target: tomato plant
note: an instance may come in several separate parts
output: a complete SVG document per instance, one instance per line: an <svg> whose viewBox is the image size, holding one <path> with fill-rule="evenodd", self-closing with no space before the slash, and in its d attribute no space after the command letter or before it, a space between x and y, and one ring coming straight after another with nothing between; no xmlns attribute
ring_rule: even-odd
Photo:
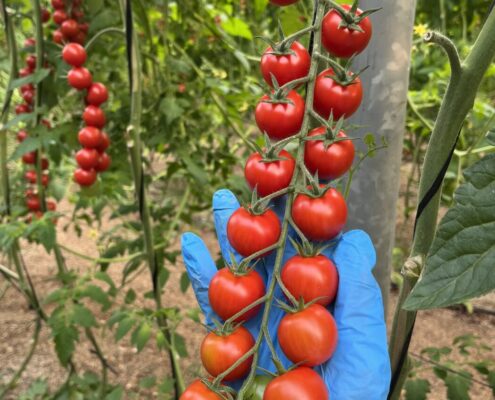
<svg viewBox="0 0 495 400"><path fill-rule="evenodd" d="M206 386L203 382L199 380L195 380L186 390L181 396L179 400L224 400L219 394L217 394Z"/></svg>

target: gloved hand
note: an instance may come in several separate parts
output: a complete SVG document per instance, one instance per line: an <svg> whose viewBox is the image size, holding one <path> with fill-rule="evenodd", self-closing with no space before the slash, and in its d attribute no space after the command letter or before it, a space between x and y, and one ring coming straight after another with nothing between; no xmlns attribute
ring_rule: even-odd
<svg viewBox="0 0 495 400"><path fill-rule="evenodd" d="M364 398L374 400L386 399L390 381L390 368L382 299L380 290L371 272L376 262L375 250L368 235L362 231L356 230L344 234L336 246L326 250L323 254L332 259L338 269L339 277L338 294L331 310L337 325L339 335L337 349L330 360L316 369L324 379L332 400L360 400ZM202 240L192 233L185 233L182 237L182 251L187 271L199 305L205 315L207 324L211 324L212 318L216 316L209 305L208 294L209 283L217 271L215 264ZM230 253L234 253L238 260L242 259L233 249L228 242L226 229L228 220L234 211L240 207L234 195L229 190L221 190L215 193L213 200L214 220L220 247L225 260L230 260ZM269 324L269 330L279 357L286 367L291 365L290 361L285 357L276 339L277 326L286 312L272 305ZM257 264L256 269L267 282L271 277L275 257L273 253ZM268 347L264 342L260 349L259 366L271 371L275 370ZM243 324L257 338L262 316L261 310L256 317ZM289 242L286 247L283 263L297 253ZM284 206L284 199L278 199L274 205L276 211ZM283 298L280 288L276 296Z"/></svg>

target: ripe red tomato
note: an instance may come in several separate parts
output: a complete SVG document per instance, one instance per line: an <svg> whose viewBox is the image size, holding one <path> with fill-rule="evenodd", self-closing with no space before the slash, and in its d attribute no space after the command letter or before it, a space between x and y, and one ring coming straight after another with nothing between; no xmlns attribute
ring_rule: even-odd
<svg viewBox="0 0 495 400"><path fill-rule="evenodd" d="M100 155L94 148L83 148L77 152L75 158L77 163L81 168L86 170L91 169L95 169L98 164L99 159Z"/></svg>
<svg viewBox="0 0 495 400"><path fill-rule="evenodd" d="M30 211L39 211L41 208L41 204L40 200L38 196L31 196L26 199L26 203L27 207Z"/></svg>
<svg viewBox="0 0 495 400"><path fill-rule="evenodd" d="M64 36L61 31L57 29L58 30L53 31L52 36L54 42L58 44L63 44L65 40Z"/></svg>
<svg viewBox="0 0 495 400"><path fill-rule="evenodd" d="M22 142L28 137L28 133L24 130L20 130L17 134L17 138L18 142Z"/></svg>
<svg viewBox="0 0 495 400"><path fill-rule="evenodd" d="M55 24L60 25L65 21L68 19L68 15L66 13L63 9L58 9L54 11L52 18Z"/></svg>
<svg viewBox="0 0 495 400"><path fill-rule="evenodd" d="M29 69L34 70L36 67L36 61L37 59L35 55L29 54L31 55L27 55L25 61L26 59L26 64Z"/></svg>
<svg viewBox="0 0 495 400"><path fill-rule="evenodd" d="M34 101L35 95L34 91L29 91L27 90L22 93L22 97L27 104L32 105Z"/></svg>
<svg viewBox="0 0 495 400"><path fill-rule="evenodd" d="M326 180L337 179L346 173L351 167L354 160L355 152L355 147L352 140L342 140L332 144L326 148L323 140L310 140L305 143L304 161L307 168L314 175L317 171L319 178ZM325 127L320 127L311 131L308 135L309 137L323 135L327 132ZM345 138L347 137L342 130L337 134L337 138Z"/></svg>
<svg viewBox="0 0 495 400"><path fill-rule="evenodd" d="M290 91L287 97L288 103L284 102L276 103L266 102L271 99L266 95L262 97L255 110L255 117L257 125L262 132L266 132L271 139L276 140L280 140L294 135L300 132L304 116L305 108L304 100L296 91Z"/></svg>
<svg viewBox="0 0 495 400"><path fill-rule="evenodd" d="M344 86L336 82L333 78L335 75L332 69L329 68L318 75L315 85L314 104L314 108L323 118L328 119L332 111L335 120L343 116L346 118L350 117L359 107L363 97L361 78L357 77L349 86Z"/></svg>
<svg viewBox="0 0 495 400"><path fill-rule="evenodd" d="M83 23L79 24L79 27L80 31L85 32L83 33L88 33L89 29L89 24L87 23Z"/></svg>
<svg viewBox="0 0 495 400"><path fill-rule="evenodd" d="M298 367L272 380L267 386L263 396L263 400L329 400L328 390L322 378L314 371L307 367Z"/></svg>
<svg viewBox="0 0 495 400"><path fill-rule="evenodd" d="M27 91L34 91L35 89L34 85L32 84L25 84L20 87L20 90L21 94Z"/></svg>
<svg viewBox="0 0 495 400"><path fill-rule="evenodd" d="M37 178L36 171L34 170L27 170L24 176L27 181L32 184L36 184L37 182ZM42 177L41 182L42 180L42 185L46 187L48 185L49 181L49 175L45 174L43 174Z"/></svg>
<svg viewBox="0 0 495 400"><path fill-rule="evenodd" d="M227 320L251 304L265 295L265 286L263 280L257 271L252 270L242 275L237 275L227 268L223 268L216 273L210 283L208 292L210 304L212 308L223 320ZM249 320L259 312L261 305L260 305L243 314L243 315L235 320L235 322L243 322Z"/></svg>
<svg viewBox="0 0 495 400"><path fill-rule="evenodd" d="M37 159L37 153L36 151L32 151L32 152L25 153L22 157L22 159L23 163L28 164L35 164Z"/></svg>
<svg viewBox="0 0 495 400"><path fill-rule="evenodd" d="M71 14L72 18L73 18L79 21L80 20L84 18L84 13L83 11L79 9L73 8ZM79 28L80 30L80 27Z"/></svg>
<svg viewBox="0 0 495 400"><path fill-rule="evenodd" d="M344 227L347 220L347 208L345 200L341 194L335 188L329 188L321 197L313 198L305 194L298 194L295 199L292 208L292 216L295 223L308 239L318 241L324 241L333 239L341 232Z"/></svg>
<svg viewBox="0 0 495 400"><path fill-rule="evenodd" d="M80 67L86 62L87 56L86 50L80 44L74 43L69 43L64 46L62 52L62 56L64 61L68 64L74 67Z"/></svg>
<svg viewBox="0 0 495 400"><path fill-rule="evenodd" d="M20 104L15 107L15 112L17 115L26 113L30 113L32 111L30 106L27 104Z"/></svg>
<svg viewBox="0 0 495 400"><path fill-rule="evenodd" d="M91 186L95 182L97 178L97 174L95 170L86 170L79 168L75 170L74 175L74 181L80 185L81 186Z"/></svg>
<svg viewBox="0 0 495 400"><path fill-rule="evenodd" d="M342 58L348 58L363 51L367 47L372 35L372 25L369 17L364 18L358 25L363 31L354 30L342 25L344 19L335 9L331 9L325 16L322 23L322 43L326 50L333 55ZM342 5L342 7L348 11L351 9L351 5ZM356 15L361 15L363 11L357 8Z"/></svg>
<svg viewBox="0 0 495 400"><path fill-rule="evenodd" d="M31 68L27 67L23 68L19 71L19 77L26 77L30 75L34 72Z"/></svg>
<svg viewBox="0 0 495 400"><path fill-rule="evenodd" d="M26 38L24 42L24 47L34 47L36 44L36 42L34 38L32 37L28 38Z"/></svg>
<svg viewBox="0 0 495 400"><path fill-rule="evenodd" d="M302 298L306 304L318 298L319 300L315 303L326 306L333 302L336 296L339 280L337 270L333 262L329 259L322 255L318 255L310 257L305 257L300 255L296 255L288 260L283 267L281 274L282 281L291 294L298 300Z"/></svg>
<svg viewBox="0 0 495 400"><path fill-rule="evenodd" d="M90 105L99 106L108 100L108 91L105 85L101 83L95 81L89 88L86 97L86 103Z"/></svg>
<svg viewBox="0 0 495 400"><path fill-rule="evenodd" d="M224 399L208 388L204 383L199 380L195 380L185 391L178 400L222 400Z"/></svg>
<svg viewBox="0 0 495 400"><path fill-rule="evenodd" d="M49 160L46 158L42 158L41 163L41 169L43 170L47 170L49 167Z"/></svg>
<svg viewBox="0 0 495 400"><path fill-rule="evenodd" d="M93 105L88 105L85 109L83 113L83 119L87 126L91 126L99 128L103 128L105 124L106 120L105 115L102 109Z"/></svg>
<svg viewBox="0 0 495 400"><path fill-rule="evenodd" d="M110 145L110 139L107 133L103 132L101 132L102 137L100 145L97 148L96 146L97 151L101 154L105 152L108 148Z"/></svg>
<svg viewBox="0 0 495 400"><path fill-rule="evenodd" d="M47 200L46 202L46 206L48 211L55 211L56 209L56 202L53 200Z"/></svg>
<svg viewBox="0 0 495 400"><path fill-rule="evenodd" d="M338 333L336 324L330 312L324 307L318 304L313 304L303 310L290 314L285 315L280 322L277 333L277 336L282 350L289 360L296 364L311 367L319 365L329 360L335 351L337 344Z"/></svg>
<svg viewBox="0 0 495 400"><path fill-rule="evenodd" d="M51 0L51 4L54 9L65 9L65 1L63 0Z"/></svg>
<svg viewBox="0 0 495 400"><path fill-rule="evenodd" d="M86 38L87 36L85 32L80 31L76 36L72 38L72 41L78 44L83 45L85 44Z"/></svg>
<svg viewBox="0 0 495 400"><path fill-rule="evenodd" d="M79 131L78 136L79 143L85 148L94 149L98 148L102 141L102 135L100 130L95 127L85 127Z"/></svg>
<svg viewBox="0 0 495 400"><path fill-rule="evenodd" d="M103 152L102 154L98 153L99 155L98 163L96 167L95 168L97 172L103 172L107 170L110 167L111 163L111 158L107 153Z"/></svg>
<svg viewBox="0 0 495 400"><path fill-rule="evenodd" d="M261 59L261 71L264 79L268 85L273 86L271 75L275 76L277 83L281 86L287 83L306 76L308 75L310 67L311 59L309 54L305 47L300 43L296 41L291 46L287 54L281 55L273 54L273 50L271 46L265 51Z"/></svg>
<svg viewBox="0 0 495 400"><path fill-rule="evenodd" d="M275 5L281 6L285 6L293 4L297 2L299 0L270 0L270 4L271 3Z"/></svg>
<svg viewBox="0 0 495 400"><path fill-rule="evenodd" d="M70 39L76 37L79 32L79 25L77 21L73 19L66 19L61 25L60 29L64 36L65 37Z"/></svg>
<svg viewBox="0 0 495 400"><path fill-rule="evenodd" d="M244 171L246 180L251 189L256 188L258 194L263 197L288 187L291 181L295 167L295 160L289 152L282 150L277 157L284 158L283 160L269 161L270 162L263 161L263 157L257 152L252 154L247 160Z"/></svg>
<svg viewBox="0 0 495 400"><path fill-rule="evenodd" d="M212 331L206 336L201 345L200 354L203 365L210 375L215 377L225 371L254 346L255 342L251 334L246 328L239 326L232 333L220 335ZM224 380L230 381L242 378L249 372L253 359L252 355L226 376Z"/></svg>
<svg viewBox="0 0 495 400"><path fill-rule="evenodd" d="M69 85L73 87L78 90L87 89L92 83L92 76L90 72L86 68L82 67L75 67L77 68L72 68L69 72L67 77Z"/></svg>
<svg viewBox="0 0 495 400"><path fill-rule="evenodd" d="M227 227L227 235L230 243L235 250L245 258L274 244L278 241L281 231L280 223L277 216L273 210L267 209L262 215L255 215L246 209L241 207L233 213L228 222Z"/></svg>
<svg viewBox="0 0 495 400"><path fill-rule="evenodd" d="M49 10L45 8L42 8L41 11L41 18L43 23L47 23L50 20L51 14Z"/></svg>

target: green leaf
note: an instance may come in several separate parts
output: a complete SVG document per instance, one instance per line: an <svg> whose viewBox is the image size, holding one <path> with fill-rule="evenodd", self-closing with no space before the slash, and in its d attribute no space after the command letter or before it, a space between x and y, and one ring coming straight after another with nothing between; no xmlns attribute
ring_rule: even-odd
<svg viewBox="0 0 495 400"><path fill-rule="evenodd" d="M131 287L126 294L125 299L126 300L124 300L126 304L130 304L134 302L136 298L136 294L134 290Z"/></svg>
<svg viewBox="0 0 495 400"><path fill-rule="evenodd" d="M188 354L185 342L184 337L174 332L173 335L172 342L179 355L182 357L186 357L189 355Z"/></svg>
<svg viewBox="0 0 495 400"><path fill-rule="evenodd" d="M472 385L472 381L456 374L449 373L445 380L445 384L447 388L447 396L448 400L470 400L469 390ZM464 373L470 376L467 372Z"/></svg>
<svg viewBox="0 0 495 400"><path fill-rule="evenodd" d="M41 69L28 76L21 78L13 80L10 84L8 88L8 90L13 90L18 88L26 84L32 83L33 84L37 84L47 77L50 73L50 69Z"/></svg>
<svg viewBox="0 0 495 400"><path fill-rule="evenodd" d="M19 123L23 122L29 125L34 121L36 114L34 113L24 113L19 115L18 115L14 118L4 125L4 124L0 123L0 130L7 130L18 125Z"/></svg>
<svg viewBox="0 0 495 400"><path fill-rule="evenodd" d="M495 257L495 155L489 155L484 158L465 171L466 183L460 186L455 195L456 204L449 210L441 222L427 259L425 268L420 279L405 303L404 308L408 310L424 309L450 306L487 293L495 288L495 275L493 271L493 261Z"/></svg>
<svg viewBox="0 0 495 400"><path fill-rule="evenodd" d="M124 311L116 311L107 321L108 326L112 326L116 323L121 321L128 316L128 313Z"/></svg>
<svg viewBox="0 0 495 400"><path fill-rule="evenodd" d="M28 137L21 143L17 146L15 150L11 155L9 159L9 161L14 161L20 158L26 153L34 151L38 149L41 143L41 140L37 137Z"/></svg>
<svg viewBox="0 0 495 400"><path fill-rule="evenodd" d="M181 159L185 165L187 170L196 181L201 185L206 185L208 181L208 177L203 168L202 168L192 160L190 156L184 151L179 151Z"/></svg>
<svg viewBox="0 0 495 400"><path fill-rule="evenodd" d="M158 348L161 349L165 348L167 344L167 342L164 333L160 330L158 330L156 334L156 343Z"/></svg>
<svg viewBox="0 0 495 400"><path fill-rule="evenodd" d="M431 387L429 381L422 379L408 379L405 385L406 396L404 400L427 400L427 394L430 393Z"/></svg>
<svg viewBox="0 0 495 400"><path fill-rule="evenodd" d="M118 400L122 399L124 392L124 388L121 386L119 386L114 389L110 393L106 395L105 400Z"/></svg>
<svg viewBox="0 0 495 400"><path fill-rule="evenodd" d="M141 388L148 389L149 389L156 385L157 380L155 376L148 376L140 379L138 384Z"/></svg>
<svg viewBox="0 0 495 400"><path fill-rule="evenodd" d="M85 328L93 327L97 325L95 318L90 310L82 305L75 304L72 310L72 322Z"/></svg>
<svg viewBox="0 0 495 400"><path fill-rule="evenodd" d="M268 0L254 0L254 9L256 14L259 15L264 12L268 4Z"/></svg>
<svg viewBox="0 0 495 400"><path fill-rule="evenodd" d="M103 310L107 310L111 305L110 300L109 302L108 295L100 287L92 284L89 284L82 290L81 295L83 297L87 297L101 305Z"/></svg>
<svg viewBox="0 0 495 400"><path fill-rule="evenodd" d="M160 393L163 394L171 393L174 389L174 380L170 378L165 378L164 380L158 387Z"/></svg>
<svg viewBox="0 0 495 400"><path fill-rule="evenodd" d="M221 26L226 32L232 36L241 37L249 40L253 40L253 36L248 24L242 20L236 17L232 17L222 22Z"/></svg>
<svg viewBox="0 0 495 400"><path fill-rule="evenodd" d="M126 317L120 321L117 329L115 335L115 340L118 341L122 339L131 329L135 323L136 322L133 318L129 317Z"/></svg>
<svg viewBox="0 0 495 400"><path fill-rule="evenodd" d="M67 366L70 359L75 349L75 343L78 339L78 332L76 328L72 325L61 325L57 331L54 335L55 349L58 357L60 361L63 366Z"/></svg>
<svg viewBox="0 0 495 400"><path fill-rule="evenodd" d="M141 325L136 328L132 335L131 341L136 347L139 353L140 352L141 352L144 347L149 340L151 335L151 330L152 332L151 325L147 322L143 322Z"/></svg>
<svg viewBox="0 0 495 400"><path fill-rule="evenodd" d="M180 289L182 293L185 293L187 290L190 284L190 280L188 275L187 272L183 272L180 279Z"/></svg>
<svg viewBox="0 0 495 400"><path fill-rule="evenodd" d="M486 138L487 140L490 144L495 145L495 130L491 130L487 133Z"/></svg>

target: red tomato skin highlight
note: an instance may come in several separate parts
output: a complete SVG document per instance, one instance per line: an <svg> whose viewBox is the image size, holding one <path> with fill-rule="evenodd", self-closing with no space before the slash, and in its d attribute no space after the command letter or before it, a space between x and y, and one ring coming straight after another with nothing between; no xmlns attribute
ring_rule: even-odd
<svg viewBox="0 0 495 400"><path fill-rule="evenodd" d="M85 109L82 116L84 121L88 127L95 127L100 129L103 128L106 122L105 112L100 108L93 105L88 105Z"/></svg>
<svg viewBox="0 0 495 400"><path fill-rule="evenodd" d="M263 396L263 400L329 400L328 390L322 378L314 371L307 367L298 367L272 380L267 386Z"/></svg>
<svg viewBox="0 0 495 400"><path fill-rule="evenodd" d="M326 306L333 302L336 296L339 280L337 269L333 262L325 256L321 255L310 257L305 257L300 255L296 255L288 260L283 267L281 273L282 281L292 295L298 300L302 298L306 304L318 298L321 298L315 303Z"/></svg>
<svg viewBox="0 0 495 400"><path fill-rule="evenodd" d="M353 83L347 86L340 85L331 78L334 74L331 68L320 73L317 78L315 84L314 108L323 118L328 119L332 111L334 120L338 120L342 117L348 118L356 112L362 101L363 95L361 79L358 76Z"/></svg>
<svg viewBox="0 0 495 400"><path fill-rule="evenodd" d="M246 257L272 245L278 241L281 231L280 223L276 214L270 209L266 210L264 214L258 215L254 215L244 208L240 208L233 213L228 222L227 227L227 235L230 243L239 254Z"/></svg>
<svg viewBox="0 0 495 400"><path fill-rule="evenodd" d="M336 10L330 10L323 19L322 24L322 44L329 53L340 58L350 58L355 54L359 54L366 48L370 41L372 36L372 24L369 17L365 18L358 24L364 32L360 32L356 30L351 30L345 27L338 27L342 21L341 15ZM352 8L348 5L341 6L348 11ZM358 9L356 13L358 15L362 14L362 10Z"/></svg>
<svg viewBox="0 0 495 400"><path fill-rule="evenodd" d="M255 116L256 122L261 132L266 132L269 137L273 140L280 140L294 135L300 132L304 116L305 106L304 100L296 91L290 91L287 98L292 103L273 103L265 102L265 100L269 100L269 96L266 95L262 97L255 110Z"/></svg>
<svg viewBox="0 0 495 400"><path fill-rule="evenodd" d="M64 61L68 64L74 67L81 67L86 62L87 56L86 50L80 44L74 43L70 43L65 45L62 51L62 56Z"/></svg>
<svg viewBox="0 0 495 400"><path fill-rule="evenodd" d="M311 59L309 54L305 47L300 43L296 41L291 46L292 53L281 55L269 54L274 50L270 47L267 48L262 56L260 65L262 74L265 82L273 88L271 73L275 76L275 77L280 87L287 83L304 77L308 75L310 67Z"/></svg>
<svg viewBox="0 0 495 400"><path fill-rule="evenodd" d="M97 164L95 168L96 172L102 172L107 171L111 164L111 157L106 153L99 153L98 163Z"/></svg>
<svg viewBox="0 0 495 400"><path fill-rule="evenodd" d="M202 362L204 367L211 376L215 377L225 371L254 346L255 342L249 331L245 328L240 326L230 334L225 336L220 336L213 332L209 333L202 342L200 352ZM225 377L224 381L230 381L242 378L248 374L254 357L251 356Z"/></svg>
<svg viewBox="0 0 495 400"><path fill-rule="evenodd" d="M69 85L78 90L87 89L92 83L92 76L90 72L86 68L82 67L77 67L71 69L68 74L67 77Z"/></svg>
<svg viewBox="0 0 495 400"><path fill-rule="evenodd" d="M318 304L313 304L307 308L293 314L288 314L282 318L279 325L277 335L281 348L284 353L293 363L309 367L313 367L321 364L329 360L335 351L338 339L337 326L330 312L324 307Z"/></svg>
<svg viewBox="0 0 495 400"><path fill-rule="evenodd" d="M74 175L73 177L75 182L84 187L91 186L96 181L97 177L96 171L94 170L86 170L79 168L74 171Z"/></svg>
<svg viewBox="0 0 495 400"><path fill-rule="evenodd" d="M347 206L343 197L336 189L330 188L325 194L318 198L312 198L304 194L298 194L295 199L292 208L292 216L294 221L308 239L318 241L324 241L334 239L343 229L347 220Z"/></svg>
<svg viewBox="0 0 495 400"><path fill-rule="evenodd" d="M78 136L79 143L86 148L97 148L101 145L102 139L102 134L100 130L94 127L85 127L79 131Z"/></svg>
<svg viewBox="0 0 495 400"><path fill-rule="evenodd" d="M253 270L244 275L237 276L227 268L223 268L216 273L210 283L208 292L211 307L224 321L235 315L240 311L265 295L265 285L259 273ZM261 305L258 306L248 311L234 321L236 322L243 322L249 320L259 312Z"/></svg>
<svg viewBox="0 0 495 400"><path fill-rule="evenodd" d="M248 159L245 166L245 177L248 184L253 191L255 187L260 197L264 197L288 187L291 181L295 167L295 160L291 154L284 150L279 153L279 158L284 158L287 160L279 160L271 162L262 162L263 157L258 153L253 153Z"/></svg>
<svg viewBox="0 0 495 400"><path fill-rule="evenodd" d="M320 140L314 140L312 141L306 141L305 146L304 161L307 168L313 175L317 172L320 179L329 180L334 180L344 175L351 167L353 163L355 155L355 147L352 140L343 140L330 145L325 150L324 141ZM311 131L308 136L316 136L325 134L326 127L319 127ZM347 137L343 131L340 131L336 137L343 138Z"/></svg>
<svg viewBox="0 0 495 400"><path fill-rule="evenodd" d="M97 106L99 106L108 100L108 91L105 85L98 82L94 82L89 88L85 99L87 104Z"/></svg>

